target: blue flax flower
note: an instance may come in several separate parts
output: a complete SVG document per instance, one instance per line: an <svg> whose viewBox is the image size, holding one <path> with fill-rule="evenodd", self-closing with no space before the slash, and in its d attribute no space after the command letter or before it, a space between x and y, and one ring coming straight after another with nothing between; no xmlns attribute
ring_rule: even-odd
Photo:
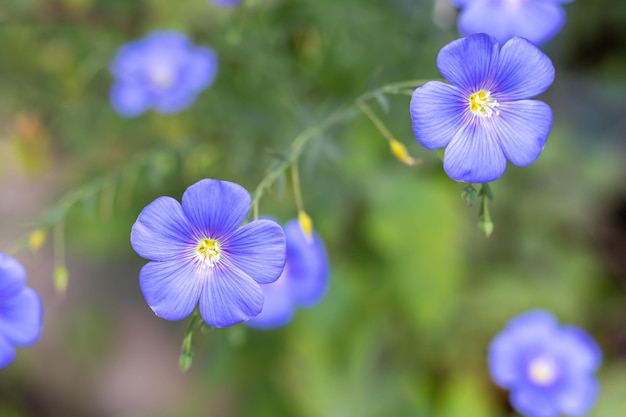
<svg viewBox="0 0 626 417"><path fill-rule="evenodd" d="M224 7L233 7L238 5L243 1L241 0L213 0L213 3L219 6Z"/></svg>
<svg viewBox="0 0 626 417"><path fill-rule="evenodd" d="M262 312L248 321L247 325L255 328L266 329L280 327L290 322L294 315L296 306L311 307L319 302L325 294L328 286L329 272L329 265L325 247L319 235L314 230L310 239L304 232L298 220L291 220L284 227L287 247L285 267L279 279L271 284L262 285L265 300Z"/></svg>
<svg viewBox="0 0 626 417"><path fill-rule="evenodd" d="M142 114L153 107L157 112L166 114L178 112L190 106L198 94L213 82L217 71L217 57L211 48L194 46L185 34L169 31L156 31L139 40L128 43L120 47L110 66L110 70L116 81L111 90L111 102L116 111L125 117L134 117Z"/></svg>
<svg viewBox="0 0 626 417"><path fill-rule="evenodd" d="M502 43L516 36L525 38L538 45L547 41L555 35L562 27L566 19L565 11L563 10L562 3L567 3L573 0L450 0L455 5L462 8L458 20L458 25L460 33L465 36L475 33L486 33L495 37Z"/></svg>
<svg viewBox="0 0 626 417"><path fill-rule="evenodd" d="M23 347L31 345L36 342L42 332L42 304L40 298L34 290L25 286L26 280L26 272L22 265L15 259L0 252L0 369L8 366L16 357L16 346Z"/></svg>
<svg viewBox="0 0 626 417"><path fill-rule="evenodd" d="M445 171L452 179L465 182L482 183L495 180L504 174L507 159L516 166L524 166L533 163L542 151L552 125L552 112L549 106L540 101L528 100L546 90L554 80L554 69L549 58L527 40L514 37L500 48L496 39L484 34L477 34L451 42L438 53L437 65L441 73L450 83L431 81L416 89L410 103L413 131L419 143L428 149L446 148L443 163Z"/></svg>
<svg viewBox="0 0 626 417"><path fill-rule="evenodd" d="M493 339L490 345L488 357L491 376L497 385L511 391L511 403L518 412L528 417L538 417L581 416L587 413L594 403L598 392L598 385L594 373L601 363L601 353L599 348L591 337L584 331L574 326L560 326L550 313L538 309L523 314L511 320L503 331Z"/></svg>
<svg viewBox="0 0 626 417"><path fill-rule="evenodd" d="M263 304L263 293L259 284L267 284L275 281L281 274L285 261L285 235L279 224L269 220L255 220L239 228L248 215L251 202L249 193L240 185L224 181L204 179L189 187L182 196L182 205L171 197L159 197L143 209L132 228L131 243L135 251L141 256L151 261L141 269L139 279L141 290L148 304L159 317L169 320L180 320L191 314L198 303L201 315L206 323L214 327L225 327L245 321L261 312Z"/></svg>

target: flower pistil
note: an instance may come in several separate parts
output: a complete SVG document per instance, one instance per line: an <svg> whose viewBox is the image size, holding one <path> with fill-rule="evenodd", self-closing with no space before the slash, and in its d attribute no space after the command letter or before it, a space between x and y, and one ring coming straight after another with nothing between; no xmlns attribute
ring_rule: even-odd
<svg viewBox="0 0 626 417"><path fill-rule="evenodd" d="M196 250L199 259L207 265L213 267L215 263L219 262L221 255L221 246L219 241L214 239L202 238L200 241Z"/></svg>
<svg viewBox="0 0 626 417"><path fill-rule="evenodd" d="M499 111L494 109L499 105L496 99L491 96L491 92L483 89L479 91L470 95L469 100L469 106L470 110L473 114L485 117L490 117L494 114L499 115Z"/></svg>

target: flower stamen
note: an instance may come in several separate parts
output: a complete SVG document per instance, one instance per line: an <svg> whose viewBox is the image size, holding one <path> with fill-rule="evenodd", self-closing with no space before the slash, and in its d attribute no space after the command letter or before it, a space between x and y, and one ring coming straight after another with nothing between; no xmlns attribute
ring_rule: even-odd
<svg viewBox="0 0 626 417"><path fill-rule="evenodd" d="M491 117L494 113L499 116L499 111L494 109L500 104L491 96L491 92L484 89L470 95L469 100L469 106L470 110L473 114L478 115L484 117Z"/></svg>
<svg viewBox="0 0 626 417"><path fill-rule="evenodd" d="M530 361L528 368L528 375L533 382L539 385L544 386L552 384L556 379L558 375L558 368L553 359L545 356L540 356Z"/></svg>
<svg viewBox="0 0 626 417"><path fill-rule="evenodd" d="M221 246L219 241L214 239L202 238L199 243L196 252L199 259L207 265L212 267L216 263L220 260L221 254Z"/></svg>

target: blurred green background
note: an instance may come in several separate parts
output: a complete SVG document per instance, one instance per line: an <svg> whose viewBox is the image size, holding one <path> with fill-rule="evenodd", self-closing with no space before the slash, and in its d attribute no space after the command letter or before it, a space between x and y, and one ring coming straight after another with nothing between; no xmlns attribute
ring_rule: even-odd
<svg viewBox="0 0 626 417"><path fill-rule="evenodd" d="M388 144L362 114L310 141L299 164L305 205L326 244L332 264L331 286L325 299L314 309L299 310L291 325L276 331L254 331L242 325L194 336L195 358L191 371L182 374L177 365L185 324L157 319L141 297L137 276L143 263L129 245L130 228L142 208L160 194L179 198L187 186L204 177L236 181L252 192L268 170L283 158L293 138L367 91L403 79L440 78L434 61L440 48L457 37L454 8L440 0L247 0L238 8L222 9L205 0L1 0L0 11L0 251L9 251L41 224L54 225L40 251L21 250L18 256L29 272L29 282L44 298L45 330L36 346L19 350L17 361L0 373L0 417L113 416L117 417L274 416L331 417L511 417L506 394L491 382L486 368L486 346L511 317L534 307L550 310L563 322L583 327L601 344L606 360L599 374L601 392L591 417L614 417L626 410L626 133L626 3L620 0L577 1L567 5L568 20L562 32L543 48L557 68L556 82L541 98L552 106L556 120L545 150L536 163L523 169L509 166L504 177L492 185L495 232L486 239L476 227L477 206L468 208L460 197L463 186L445 177L438 154L421 149L411 134L407 95L388 96L385 106L369 102L398 139L423 163L415 168L403 165L390 154ZM150 113L135 119L123 119L112 110L107 97L112 81L107 67L119 46L157 29L177 29L217 51L220 63L216 82L186 111L169 117ZM284 222L297 215L288 179L261 199L260 212ZM66 260L70 282L64 298L55 292L52 271Z"/></svg>

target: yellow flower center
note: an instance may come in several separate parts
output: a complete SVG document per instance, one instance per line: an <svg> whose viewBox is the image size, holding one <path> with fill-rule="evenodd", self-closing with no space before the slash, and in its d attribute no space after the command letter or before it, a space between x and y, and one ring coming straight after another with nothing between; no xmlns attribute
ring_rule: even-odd
<svg viewBox="0 0 626 417"><path fill-rule="evenodd" d="M495 108L500 104L491 96L491 92L487 90L481 90L477 92L470 95L469 100L469 105L470 111L474 114L484 117L491 117L494 113L499 116L499 112Z"/></svg>
<svg viewBox="0 0 626 417"><path fill-rule="evenodd" d="M556 365L552 359L547 357L538 357L533 360L529 363L528 373L531 380L535 383L539 385L548 385L553 383L557 377L558 373L558 369Z"/></svg>
<svg viewBox="0 0 626 417"><path fill-rule="evenodd" d="M200 260L204 262L207 265L212 267L215 263L219 261L221 254L221 246L218 240L210 239L206 238L202 238L199 243L196 252Z"/></svg>

